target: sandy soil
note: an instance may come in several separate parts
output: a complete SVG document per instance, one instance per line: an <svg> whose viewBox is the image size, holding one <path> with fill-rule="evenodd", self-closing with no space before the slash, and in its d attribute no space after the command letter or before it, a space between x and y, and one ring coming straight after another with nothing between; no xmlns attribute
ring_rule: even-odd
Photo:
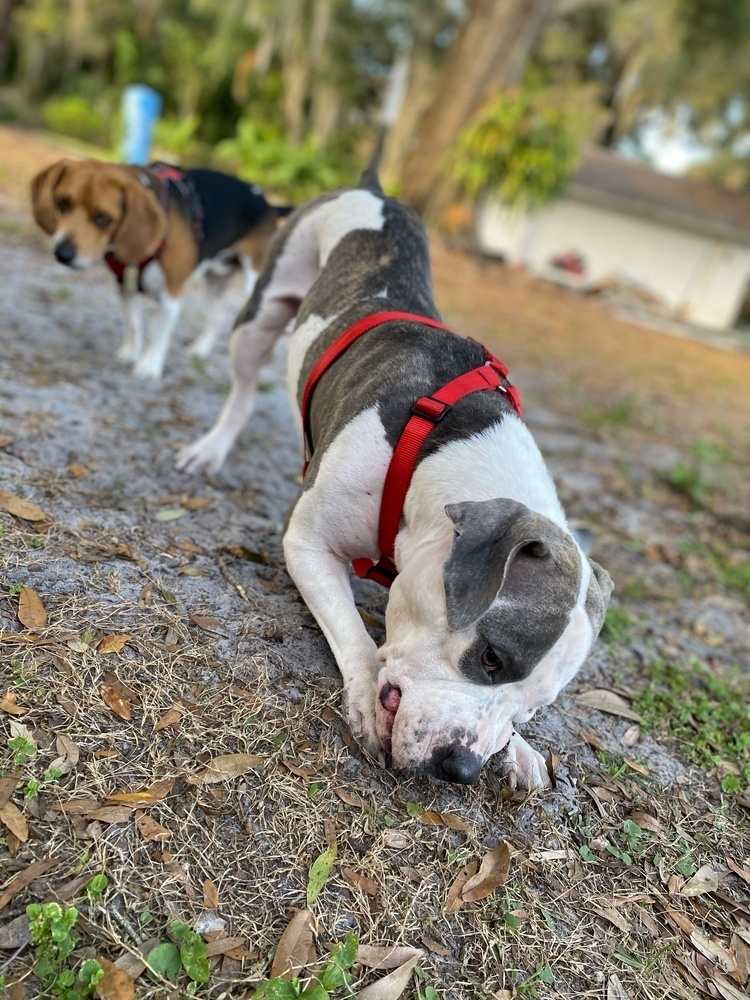
<svg viewBox="0 0 750 1000"><path fill-rule="evenodd" d="M28 836L0 844L6 886L33 861L54 856L56 864L6 905L0 919L22 915L25 904L55 890L81 907L87 921L82 947L113 960L165 936L168 918L180 916L212 938L240 937L229 955L212 959L212 980L200 995L219 995L225 980L239 998L268 973L275 946L295 907L304 907L308 869L329 843L338 844L338 863L314 907L318 958L349 929L368 944L421 947L425 981L445 998L564 996L741 996L750 935L747 797L720 792L729 766L692 767L663 728L648 732L633 719L601 712L579 701L584 693L607 687L625 705L648 686L655 664L699 661L718 677L747 668L750 645L746 593L727 583L727 569L747 561L750 358L626 325L585 300L435 243L437 301L454 328L483 340L510 365L524 393L528 422L548 460L571 519L595 530L595 555L617 582L613 606L626 624L608 633L563 696L528 727L529 738L555 762L556 789L525 801L505 794L492 766L476 788L458 789L427 781L407 781L362 759L338 715L338 680L331 654L285 573L280 546L283 520L299 486L300 456L282 378L284 346L264 375L258 409L217 482L182 476L174 470L175 450L211 425L227 390L226 341L204 366L191 364L183 349L201 325L201 298L191 296L163 383L134 380L113 358L120 336L114 286L104 267L72 276L55 263L18 203L5 201L0 214L3 305L0 320L0 487L42 508L49 524L1 513L0 616L3 692L11 692L22 713L0 712L0 727L22 724L39 750L26 764L2 758ZM445 915L447 892L462 868L506 839L514 850L509 881L486 899ZM224 783L200 782L209 761L229 752L258 755L252 767ZM722 871L721 888L698 898L685 893L684 857ZM61 735L77 747L76 761L32 798L23 790L59 757ZM647 816L637 858L626 864L605 847L622 845L622 824L628 816ZM18 618L20 584L37 592L49 617L44 628L25 629ZM375 638L382 636L383 591L358 583L358 602ZM111 886L98 904L75 897L74 876L105 871ZM154 802L113 815L111 794L139 791L166 780ZM687 924L731 952L733 964L696 946ZM30 960L24 948L7 950L11 975L24 975ZM139 977L136 996L166 996L169 988ZM457 818L459 823L426 822L419 807ZM112 711L112 690L128 705L129 720ZM106 636L129 636L120 650L107 653ZM151 838L142 815L156 820L162 832ZM358 966L362 983L384 975ZM44 162L45 149L25 153L28 162ZM31 982L13 997L38 996Z"/></svg>

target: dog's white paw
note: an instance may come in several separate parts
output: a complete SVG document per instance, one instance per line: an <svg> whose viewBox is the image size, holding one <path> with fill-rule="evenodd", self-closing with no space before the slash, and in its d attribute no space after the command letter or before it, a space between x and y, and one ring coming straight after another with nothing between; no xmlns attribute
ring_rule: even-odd
<svg viewBox="0 0 750 1000"><path fill-rule="evenodd" d="M525 790L532 790L536 788L549 787L551 783L545 759L541 754L527 743L524 739L514 732L505 751L504 767L506 772L505 776L508 783L512 788L518 787Z"/></svg>
<svg viewBox="0 0 750 1000"><path fill-rule="evenodd" d="M188 353L190 357L205 359L209 357L213 349L215 341L215 337L212 333L209 337L205 334L202 334L192 342L188 347Z"/></svg>
<svg viewBox="0 0 750 1000"><path fill-rule="evenodd" d="M210 432L191 444L186 446L179 451L176 458L176 465L177 469L189 474L203 473L209 475L217 474L224 465L227 453L223 440L217 435Z"/></svg>
<svg viewBox="0 0 750 1000"><path fill-rule="evenodd" d="M138 345L126 342L123 342L116 353L117 360L124 363L133 363L137 362L140 355L140 348Z"/></svg>
<svg viewBox="0 0 750 1000"><path fill-rule="evenodd" d="M342 697L342 708L352 733L372 758L377 760L382 751L376 728L375 715L375 703L377 684L377 673L372 676L358 676L350 679L345 685Z"/></svg>
<svg viewBox="0 0 750 1000"><path fill-rule="evenodd" d="M163 363L152 355L144 354L136 361L132 373L138 377L156 380L161 378L163 367Z"/></svg>

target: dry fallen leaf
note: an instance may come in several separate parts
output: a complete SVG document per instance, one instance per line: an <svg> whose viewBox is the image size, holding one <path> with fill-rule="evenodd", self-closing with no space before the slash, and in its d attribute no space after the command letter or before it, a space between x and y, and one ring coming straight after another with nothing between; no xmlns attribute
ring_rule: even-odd
<svg viewBox="0 0 750 1000"><path fill-rule="evenodd" d="M171 838L171 833L164 827L156 821L147 813L140 811L136 811L135 816L136 825L144 841L150 841L162 843Z"/></svg>
<svg viewBox="0 0 750 1000"><path fill-rule="evenodd" d="M296 912L294 916L283 932L277 946L272 965L269 978L279 977L290 980L310 964L314 926L313 915L311 909L304 909Z"/></svg>
<svg viewBox="0 0 750 1000"><path fill-rule="evenodd" d="M35 632L39 632L45 628L47 623L47 612L39 595L33 589L23 586L19 594L18 607L18 619L27 628Z"/></svg>
<svg viewBox="0 0 750 1000"><path fill-rule="evenodd" d="M341 874L349 883L358 887L368 894L373 896L377 895L378 889L376 883L372 880L358 873L347 867L342 866L340 869Z"/></svg>
<svg viewBox="0 0 750 1000"><path fill-rule="evenodd" d="M204 772L198 775L189 775L184 778L188 783L196 785L207 784L212 784L235 778L244 774L264 760L262 756L254 754L238 753L221 755L212 759Z"/></svg>
<svg viewBox="0 0 750 1000"><path fill-rule="evenodd" d="M99 963L104 971L104 974L96 986L95 995L100 1000L131 1000L135 996L133 980L124 969L120 968L112 962L103 958L97 958Z"/></svg>
<svg viewBox="0 0 750 1000"><path fill-rule="evenodd" d="M386 830L383 834L383 841L386 846L396 850L402 850L408 848L411 844L410 838L406 835L396 830Z"/></svg>
<svg viewBox="0 0 750 1000"><path fill-rule="evenodd" d="M413 958L421 958L425 953L420 949L402 946L379 946L359 945L356 961L372 970L385 969L396 969Z"/></svg>
<svg viewBox="0 0 750 1000"><path fill-rule="evenodd" d="M16 517L33 522L38 526L42 523L49 525L52 519L43 511L35 505L4 490L0 490L0 509L4 510Z"/></svg>
<svg viewBox="0 0 750 1000"><path fill-rule="evenodd" d="M119 792L106 796L107 801L128 805L134 808L147 808L163 800L170 792L174 784L174 778L164 778L153 782L148 788L133 792Z"/></svg>
<svg viewBox="0 0 750 1000"><path fill-rule="evenodd" d="M9 446L14 441L13 435L7 434L0 434L0 448L5 448Z"/></svg>
<svg viewBox="0 0 750 1000"><path fill-rule="evenodd" d="M52 762L49 769L55 769L59 771L61 775L67 774L74 770L77 765L80 758L80 749L70 737L62 733L56 737L56 747L57 751L60 756Z"/></svg>
<svg viewBox="0 0 750 1000"><path fill-rule="evenodd" d="M24 913L7 923L0 925L0 949L5 950L14 950L25 947L30 941L31 936L29 925L29 917Z"/></svg>
<svg viewBox="0 0 750 1000"><path fill-rule="evenodd" d="M129 635L107 635L102 638L97 647L97 652L101 654L105 654L120 652L124 646L133 638Z"/></svg>
<svg viewBox="0 0 750 1000"><path fill-rule="evenodd" d="M20 775L16 773L0 777L0 806L4 805L9 800L13 793L18 782Z"/></svg>
<svg viewBox="0 0 750 1000"><path fill-rule="evenodd" d="M209 909L217 909L219 905L219 897L218 890L214 882L210 879L206 879L203 884L203 894L205 906Z"/></svg>
<svg viewBox="0 0 750 1000"><path fill-rule="evenodd" d="M360 797L343 789L336 788L334 791L341 800L352 807L363 808L368 804Z"/></svg>
<svg viewBox="0 0 750 1000"><path fill-rule="evenodd" d="M577 700L581 705L640 723L642 718L630 706L627 700L621 696L607 689L600 688L588 691L579 696Z"/></svg>
<svg viewBox="0 0 750 1000"><path fill-rule="evenodd" d="M442 813L429 810L424 810L419 817L420 821L426 825L444 825L451 829L459 831L465 831L469 828L459 817L449 813Z"/></svg>
<svg viewBox="0 0 750 1000"><path fill-rule="evenodd" d="M626 991L621 982L616 974L612 974L608 982L607 989L607 1000L631 1000L630 994Z"/></svg>
<svg viewBox="0 0 750 1000"><path fill-rule="evenodd" d="M106 706L117 716L126 721L131 720L131 707L129 702L121 692L111 684L105 683L99 686L99 693Z"/></svg>
<svg viewBox="0 0 750 1000"><path fill-rule="evenodd" d="M466 865L460 870L449 889L445 907L445 914L449 915L457 912L463 904L461 893L467 881L476 874L478 867L478 863L474 860Z"/></svg>
<svg viewBox="0 0 750 1000"><path fill-rule="evenodd" d="M450 949L446 947L443 943L429 937L424 936L420 940L427 950L443 957L449 957L451 953Z"/></svg>
<svg viewBox="0 0 750 1000"><path fill-rule="evenodd" d="M379 980L358 993L358 1000L398 1000L411 980L413 970L420 958L420 952L414 955L399 968L384 978Z"/></svg>
<svg viewBox="0 0 750 1000"><path fill-rule="evenodd" d="M15 874L0 897L0 911L4 909L7 904L14 896L37 878L61 862L59 858L49 858L34 862L24 869Z"/></svg>
<svg viewBox="0 0 750 1000"><path fill-rule="evenodd" d="M228 954L244 946L246 940L242 937L225 937L207 943L206 948L206 957L210 958L216 956Z"/></svg>
<svg viewBox="0 0 750 1000"><path fill-rule="evenodd" d="M487 853L482 860L479 872L468 879L461 889L461 899L466 902L480 900L491 894L498 887L504 884L509 874L511 854L510 846L506 840Z"/></svg>
<svg viewBox="0 0 750 1000"><path fill-rule="evenodd" d="M102 805L91 812L84 815L87 820L113 824L129 822L134 806L116 805Z"/></svg>
<svg viewBox="0 0 750 1000"><path fill-rule="evenodd" d="M157 732L169 727L177 728L180 719L184 711L179 706L173 706L161 717L155 725L153 731Z"/></svg>
<svg viewBox="0 0 750 1000"><path fill-rule="evenodd" d="M17 696L15 692L11 691L4 692L0 701L0 709L8 714L19 715L25 714L27 710L17 704Z"/></svg>
<svg viewBox="0 0 750 1000"><path fill-rule="evenodd" d="M724 869L715 870L712 865L707 864L703 866L686 882L681 891L682 896L698 896L706 893L715 891L718 887L720 881L727 873Z"/></svg>
<svg viewBox="0 0 750 1000"><path fill-rule="evenodd" d="M28 839L29 832L27 823L23 815L17 807L11 802L7 801L4 805L0 806L0 820L11 833L22 843Z"/></svg>

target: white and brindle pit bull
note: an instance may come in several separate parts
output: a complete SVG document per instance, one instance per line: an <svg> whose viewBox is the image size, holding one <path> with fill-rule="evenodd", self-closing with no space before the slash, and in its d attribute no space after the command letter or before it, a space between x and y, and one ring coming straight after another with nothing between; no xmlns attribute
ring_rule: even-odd
<svg viewBox="0 0 750 1000"><path fill-rule="evenodd" d="M424 442L408 491L395 547L396 576L387 605L385 642L379 650L357 614L350 585L349 562L356 557L378 558L378 522L385 477L394 448L416 400L485 361L482 347L475 342L418 323L390 322L359 338L320 380L309 411L315 449L285 535L284 549L288 571L328 640L344 681L344 703L351 728L374 757L384 747L397 768L461 783L474 783L489 756L504 750L506 776L526 789L550 783L544 758L516 732L540 707L551 703L581 667L601 627L612 586L608 573L585 555L571 532L537 445L502 391L476 392L461 399ZM334 192L300 207L276 235L251 299L239 317L232 341L232 391L214 428L178 455L178 467L189 472L217 473L252 410L259 371L285 327L296 316L289 352L288 383L298 407L309 374L325 349L358 318L385 308L439 318L433 299L426 233L416 213L383 194L376 179L366 171L358 189Z"/></svg>

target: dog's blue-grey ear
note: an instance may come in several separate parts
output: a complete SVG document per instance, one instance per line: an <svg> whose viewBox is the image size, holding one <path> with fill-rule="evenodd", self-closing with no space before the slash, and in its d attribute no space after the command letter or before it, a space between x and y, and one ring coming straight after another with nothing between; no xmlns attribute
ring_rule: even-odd
<svg viewBox="0 0 750 1000"><path fill-rule="evenodd" d="M485 501L468 501L447 505L445 509L454 526L455 533L450 553L443 568L448 624L452 630L465 629L475 623L489 608L504 584L508 569L515 556L523 549L524 555L542 560L549 555L553 531L562 532L546 519L519 502L504 497Z"/></svg>

